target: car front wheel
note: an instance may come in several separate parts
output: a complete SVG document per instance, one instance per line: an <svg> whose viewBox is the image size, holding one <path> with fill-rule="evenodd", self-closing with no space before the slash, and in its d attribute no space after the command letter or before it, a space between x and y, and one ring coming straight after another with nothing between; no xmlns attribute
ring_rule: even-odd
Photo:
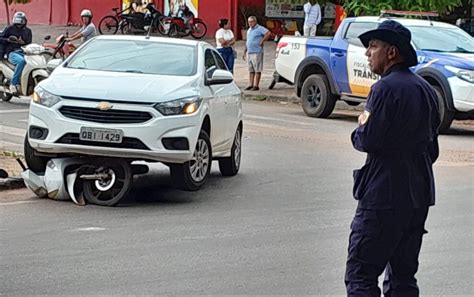
<svg viewBox="0 0 474 297"><path fill-rule="evenodd" d="M210 140L208 134L203 129L199 135L199 136L192 159L182 164L170 164L171 177L175 185L179 188L186 191L198 191L205 183L210 173L212 158L212 150Z"/></svg>
<svg viewBox="0 0 474 297"><path fill-rule="evenodd" d="M235 134L234 140L231 151L231 156L225 158L219 159L219 168L222 175L227 176L233 176L237 174L240 168L241 158L241 147L242 137L241 128L239 127Z"/></svg>

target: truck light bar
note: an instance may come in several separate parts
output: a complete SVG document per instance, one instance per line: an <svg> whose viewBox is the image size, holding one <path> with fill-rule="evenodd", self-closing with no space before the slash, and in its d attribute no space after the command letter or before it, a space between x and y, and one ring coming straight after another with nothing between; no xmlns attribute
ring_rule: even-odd
<svg viewBox="0 0 474 297"><path fill-rule="evenodd" d="M385 14L392 15L412 16L429 17L439 17L439 13L435 12L429 12L411 11L391 10L381 10L381 15L387 15Z"/></svg>

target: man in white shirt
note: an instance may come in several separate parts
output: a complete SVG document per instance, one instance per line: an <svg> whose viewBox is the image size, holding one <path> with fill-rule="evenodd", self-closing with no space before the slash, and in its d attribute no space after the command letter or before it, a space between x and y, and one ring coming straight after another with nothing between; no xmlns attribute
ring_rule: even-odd
<svg viewBox="0 0 474 297"><path fill-rule="evenodd" d="M304 6L305 17L304 26L304 36L316 36L317 26L321 21L321 10L320 6L317 2L316 0L309 0Z"/></svg>
<svg viewBox="0 0 474 297"><path fill-rule="evenodd" d="M75 41L73 40L81 39L81 44L96 36L97 35L97 31L95 26L92 22L92 16L93 18L92 12L88 9L84 9L81 13L81 17L83 24L83 26L69 38L65 39L68 41Z"/></svg>

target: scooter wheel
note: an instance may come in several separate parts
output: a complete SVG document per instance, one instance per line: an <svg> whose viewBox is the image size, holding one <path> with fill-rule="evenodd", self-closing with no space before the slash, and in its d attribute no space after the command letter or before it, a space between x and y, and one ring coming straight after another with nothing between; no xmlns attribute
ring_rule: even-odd
<svg viewBox="0 0 474 297"><path fill-rule="evenodd" d="M107 178L96 180L84 180L83 186L84 188L84 198L90 203L102 206L115 206L123 198L128 194L132 185L132 170L129 162L119 159L102 159L93 162L95 169L90 172L90 174L106 173L109 177Z"/></svg>

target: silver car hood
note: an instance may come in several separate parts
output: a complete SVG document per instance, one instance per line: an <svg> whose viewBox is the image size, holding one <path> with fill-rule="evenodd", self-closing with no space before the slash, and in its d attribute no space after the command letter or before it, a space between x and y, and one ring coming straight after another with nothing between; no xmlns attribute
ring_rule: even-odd
<svg viewBox="0 0 474 297"><path fill-rule="evenodd" d="M103 100L126 101L148 102L152 103L157 102L164 102L190 96L199 95L199 89L200 77L196 75L192 76L173 76L141 74L98 71L75 69L70 69L58 67L49 78L41 83L40 86L50 93L63 97L71 97L87 99Z"/></svg>

